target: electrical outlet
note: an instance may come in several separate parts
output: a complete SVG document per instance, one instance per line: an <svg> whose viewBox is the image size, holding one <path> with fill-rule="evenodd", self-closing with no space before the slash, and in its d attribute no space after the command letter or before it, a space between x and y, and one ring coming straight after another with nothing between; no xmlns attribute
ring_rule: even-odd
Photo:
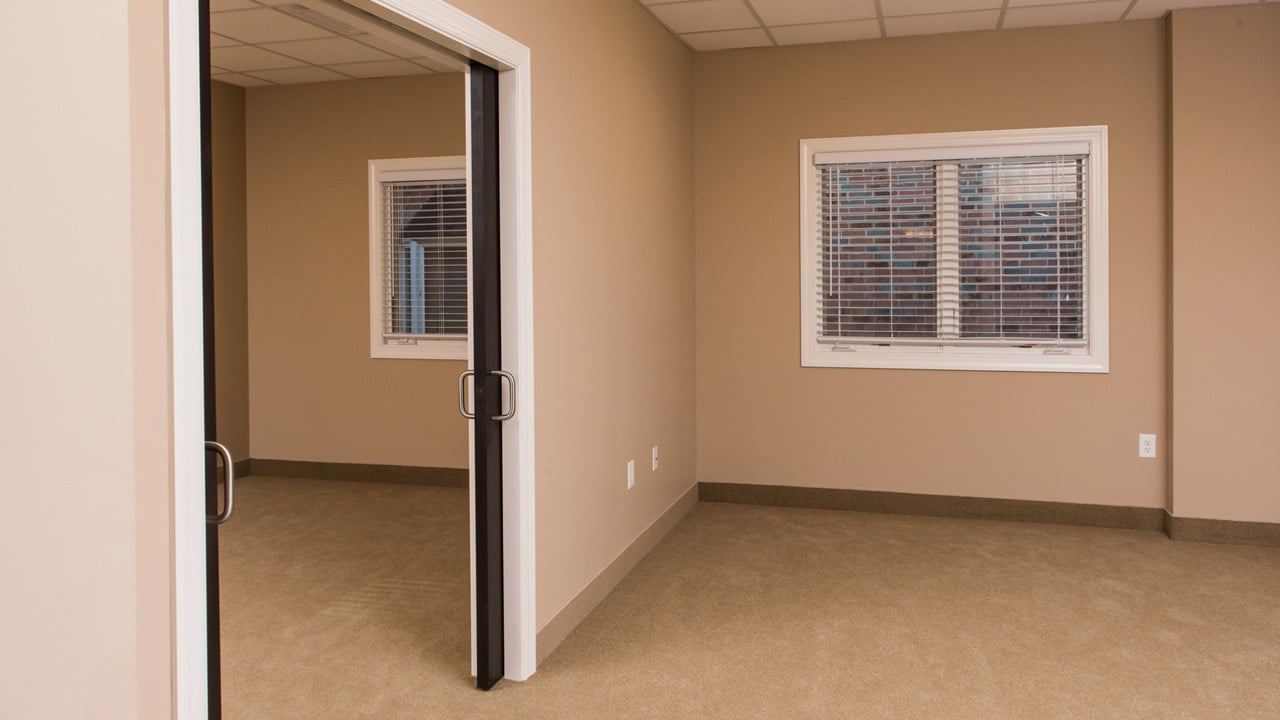
<svg viewBox="0 0 1280 720"><path fill-rule="evenodd" d="M630 489L634 487L635 483L635 461L633 459L628 461L627 468L627 488Z"/></svg>
<svg viewBox="0 0 1280 720"><path fill-rule="evenodd" d="M657 471L659 467L659 462L658 447L654 446L652 449L652 471Z"/></svg>
<svg viewBox="0 0 1280 720"><path fill-rule="evenodd" d="M1138 456L1141 458L1156 458L1156 434L1139 434L1139 447Z"/></svg>

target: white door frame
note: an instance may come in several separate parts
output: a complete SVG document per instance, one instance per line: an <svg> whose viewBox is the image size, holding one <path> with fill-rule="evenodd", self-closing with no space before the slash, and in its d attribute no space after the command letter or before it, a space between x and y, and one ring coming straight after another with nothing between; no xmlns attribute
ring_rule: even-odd
<svg viewBox="0 0 1280 720"><path fill-rule="evenodd" d="M534 407L530 49L440 0L347 0L351 5L380 16L499 69L499 105L502 295L504 365L518 377L518 416L508 423L504 435L504 577L506 678L524 681L536 670L535 543L534 520ZM172 352L173 371L174 543L174 639L175 707L177 720L201 720L208 714L206 646L202 287L198 14L196 0L171 0L168 9Z"/></svg>

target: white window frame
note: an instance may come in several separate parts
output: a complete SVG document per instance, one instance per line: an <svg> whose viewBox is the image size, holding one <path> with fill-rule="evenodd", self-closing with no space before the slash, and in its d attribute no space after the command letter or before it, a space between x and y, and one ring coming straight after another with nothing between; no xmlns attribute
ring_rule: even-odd
<svg viewBox="0 0 1280 720"><path fill-rule="evenodd" d="M812 367L1104 373L1109 372L1108 291L1107 126L1082 126L1074 127L856 137L803 139L800 143L801 366ZM1086 273L1085 336L1088 343L1082 347L1001 347L934 344L887 344L819 342L818 323L820 295L818 261L821 217L817 210L820 196L816 169L819 154L829 162L874 162L1027 156L1086 153L1087 188L1085 263Z"/></svg>
<svg viewBox="0 0 1280 720"><path fill-rule="evenodd" d="M386 279L384 275L385 229L383 225L382 198L382 183L390 181L467 180L467 163L465 155L411 158L375 159L368 162L369 184L369 275L370 297L370 358L468 360L471 309L470 288L470 214L467 223L467 254L468 280L467 303L468 331L465 337L434 337L427 335L399 338L392 342L385 337L384 296ZM470 207L470 184L467 188L467 203Z"/></svg>

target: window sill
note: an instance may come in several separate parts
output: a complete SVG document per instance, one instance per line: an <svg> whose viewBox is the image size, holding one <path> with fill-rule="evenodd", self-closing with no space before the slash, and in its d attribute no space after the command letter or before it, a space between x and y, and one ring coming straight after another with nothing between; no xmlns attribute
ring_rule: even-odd
<svg viewBox="0 0 1280 720"><path fill-rule="evenodd" d="M432 360L468 360L468 340L421 340L414 344L387 343L378 337L371 346L370 357L374 359L409 359Z"/></svg>
<svg viewBox="0 0 1280 720"><path fill-rule="evenodd" d="M1068 355L1046 354L1041 349L1006 349L994 352L989 349L950 348L913 349L870 347L858 347L839 349L824 347L808 347L801 360L801 367L859 368L916 370L1047 372L1101 374L1110 372L1107 358L1087 353Z"/></svg>

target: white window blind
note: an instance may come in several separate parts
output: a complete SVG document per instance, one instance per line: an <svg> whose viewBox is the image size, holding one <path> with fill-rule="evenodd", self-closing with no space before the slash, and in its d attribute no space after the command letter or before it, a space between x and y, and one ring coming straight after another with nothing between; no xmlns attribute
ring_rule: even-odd
<svg viewBox="0 0 1280 720"><path fill-rule="evenodd" d="M801 140L802 256L802 364L815 366L1105 372L1108 364L1107 312L1106 130L1105 126Z"/></svg>
<svg viewBox="0 0 1280 720"><path fill-rule="evenodd" d="M388 340L412 336L428 336L465 338L467 331L467 197L465 180L408 180L382 182L384 245L384 334Z"/></svg>
<svg viewBox="0 0 1280 720"><path fill-rule="evenodd" d="M1085 343L1085 155L1061 155L1044 157L1009 157L956 160L815 164L820 189L819 306L820 341L973 343L1010 345Z"/></svg>

